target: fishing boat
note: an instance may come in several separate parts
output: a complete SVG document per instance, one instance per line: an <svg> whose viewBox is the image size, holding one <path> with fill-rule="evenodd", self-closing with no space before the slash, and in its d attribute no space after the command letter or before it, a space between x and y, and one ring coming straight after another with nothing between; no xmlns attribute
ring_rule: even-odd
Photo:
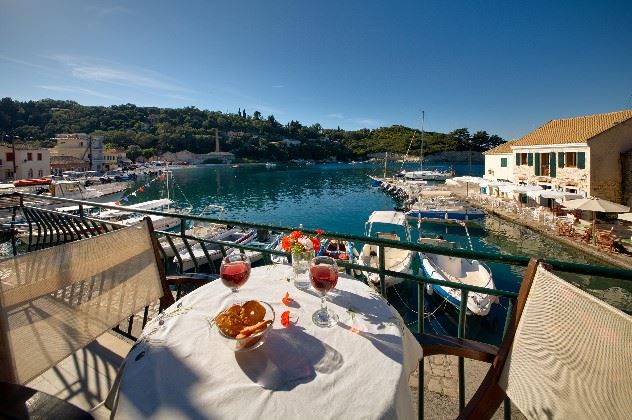
<svg viewBox="0 0 632 420"><path fill-rule="evenodd" d="M373 211L365 225L365 234L368 236L396 241L400 241L400 234L403 233L406 241L410 242L410 228L408 224L404 213L395 211ZM412 265L416 252L409 250L388 247L384 247L384 253L385 269L401 273L412 274ZM375 268L379 268L380 253L380 249L377 245L365 244L362 249L358 259L358 263L367 267ZM385 275L385 287L389 287L401 282L401 278ZM380 279L378 273L365 273L370 284L379 285Z"/></svg>
<svg viewBox="0 0 632 420"><path fill-rule="evenodd" d="M188 249L182 250L179 254L174 257L174 263L181 265L183 271L188 271L196 268L196 264L199 267L222 258L221 245L209 243L199 242ZM245 245L253 241L256 237L257 233L254 229L235 227L221 232L208 239L219 241ZM233 253L235 248L229 248L225 250L227 255Z"/></svg>
<svg viewBox="0 0 632 420"><path fill-rule="evenodd" d="M196 220L192 222L191 227L185 230L185 235L191 237L203 239L209 239L228 229L227 225L216 223ZM186 249L186 245L183 239L179 236L164 236L159 239L159 243L167 257L173 257L177 254ZM207 205L198 215L198 217L208 216L216 212L219 212L219 219L224 211L223 206L213 205Z"/></svg>
<svg viewBox="0 0 632 420"><path fill-rule="evenodd" d="M186 215L190 210L189 208L179 209L173 207L174 202L168 198L163 199L151 200L127 206L119 206L121 210L106 210L99 213L98 217L101 219L125 225L132 225L140 222L148 215L151 219L155 230L167 230L179 226L181 219L176 215ZM173 216L151 215L135 212L133 210L150 210L175 214Z"/></svg>
<svg viewBox="0 0 632 420"><path fill-rule="evenodd" d="M495 289L490 268L476 260L452 256L420 252L421 266L424 275L433 279L458 283L466 285ZM497 303L499 299L495 296L476 292L469 292L467 300L467 313L485 317L489 312L493 303ZM461 301L461 290L438 284L429 284L426 291L430 294L435 292L453 306L459 308ZM422 238L418 240L422 244L455 248L456 244L440 238Z"/></svg>

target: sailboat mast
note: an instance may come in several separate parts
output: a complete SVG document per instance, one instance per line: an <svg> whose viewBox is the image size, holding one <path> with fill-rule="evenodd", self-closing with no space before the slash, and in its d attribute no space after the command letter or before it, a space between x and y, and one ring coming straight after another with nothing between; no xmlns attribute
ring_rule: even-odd
<svg viewBox="0 0 632 420"><path fill-rule="evenodd" d="M424 170L423 169L423 157L424 137L424 127L425 115L425 111L422 111L422 115L421 134L421 140L420 159L420 171Z"/></svg>

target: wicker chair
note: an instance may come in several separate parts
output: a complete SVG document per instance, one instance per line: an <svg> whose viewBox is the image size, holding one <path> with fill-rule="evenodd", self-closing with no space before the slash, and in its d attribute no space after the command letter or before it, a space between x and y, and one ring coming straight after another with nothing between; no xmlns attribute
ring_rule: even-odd
<svg viewBox="0 0 632 420"><path fill-rule="evenodd" d="M504 339L499 349L475 341L424 335L420 336L425 357L434 354L448 354L491 362L490 369L476 392L460 415L460 419L491 418L507 395L526 418L589 418L628 419L632 410L632 345L632 317L620 311L566 282L545 269L539 260L531 259L522 283L514 312Z"/></svg>
<svg viewBox="0 0 632 420"><path fill-rule="evenodd" d="M92 408L104 399L113 384L119 367L131 344L107 332L121 323L132 325L134 315L145 309L142 326L148 321L147 309L152 303L158 312L174 302L157 249L157 244L150 219L146 218L140 225L116 230L102 235L33 252L0 261L0 382L24 385L51 394L86 409ZM173 280L180 285L185 280L180 277Z"/></svg>

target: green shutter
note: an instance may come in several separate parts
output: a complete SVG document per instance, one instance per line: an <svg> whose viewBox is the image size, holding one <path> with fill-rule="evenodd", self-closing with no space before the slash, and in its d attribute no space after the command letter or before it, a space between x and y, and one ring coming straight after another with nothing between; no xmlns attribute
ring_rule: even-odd
<svg viewBox="0 0 632 420"><path fill-rule="evenodd" d="M549 160L550 164L549 166L550 170L549 172L551 177L556 177L556 156L555 152L551 152L549 156Z"/></svg>
<svg viewBox="0 0 632 420"><path fill-rule="evenodd" d="M515 160L515 164L516 166L520 166L520 153L516 153L515 158L516 158Z"/></svg>
<svg viewBox="0 0 632 420"><path fill-rule="evenodd" d="M501 163L500 161L501 165L499 166L503 167L507 167L507 158L501 158Z"/></svg>
<svg viewBox="0 0 632 420"><path fill-rule="evenodd" d="M577 155L577 167L580 169L585 169L585 152L578 152Z"/></svg>
<svg viewBox="0 0 632 420"><path fill-rule="evenodd" d="M528 166L533 166L533 153L528 153Z"/></svg>
<svg viewBox="0 0 632 420"><path fill-rule="evenodd" d="M564 168L565 164L565 153L563 152L558 152L558 167L560 168Z"/></svg>
<svg viewBox="0 0 632 420"><path fill-rule="evenodd" d="M534 172L536 176L539 176L540 174L540 155L539 153L535 153L535 172Z"/></svg>

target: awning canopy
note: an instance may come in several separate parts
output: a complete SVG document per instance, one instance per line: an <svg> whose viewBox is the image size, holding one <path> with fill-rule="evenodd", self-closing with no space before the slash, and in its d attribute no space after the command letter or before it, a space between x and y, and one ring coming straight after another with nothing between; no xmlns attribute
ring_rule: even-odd
<svg viewBox="0 0 632 420"><path fill-rule="evenodd" d="M452 196L452 192L451 191L443 190L421 190L423 191L419 191L419 196L424 197L438 197L442 196L447 197Z"/></svg>
<svg viewBox="0 0 632 420"><path fill-rule="evenodd" d="M632 222L632 213L623 213L618 215L618 219L619 219Z"/></svg>
<svg viewBox="0 0 632 420"><path fill-rule="evenodd" d="M499 191L505 193L525 193L531 191L538 191L542 190L542 187L533 185L522 185L511 184L507 185L503 185L499 187Z"/></svg>
<svg viewBox="0 0 632 420"><path fill-rule="evenodd" d="M455 177L451 180L456 181L460 183L468 183L481 184L482 182L486 182L488 181L480 177L468 176L461 176L459 177Z"/></svg>
<svg viewBox="0 0 632 420"><path fill-rule="evenodd" d="M625 213L630 211L630 207L599 198L580 198L582 199L570 200L561 204L567 208L598 212L619 213Z"/></svg>
<svg viewBox="0 0 632 420"><path fill-rule="evenodd" d="M528 197L535 199L539 197L561 201L573 199L583 198L583 194L572 193L563 191L555 190L533 190L526 193Z"/></svg>

